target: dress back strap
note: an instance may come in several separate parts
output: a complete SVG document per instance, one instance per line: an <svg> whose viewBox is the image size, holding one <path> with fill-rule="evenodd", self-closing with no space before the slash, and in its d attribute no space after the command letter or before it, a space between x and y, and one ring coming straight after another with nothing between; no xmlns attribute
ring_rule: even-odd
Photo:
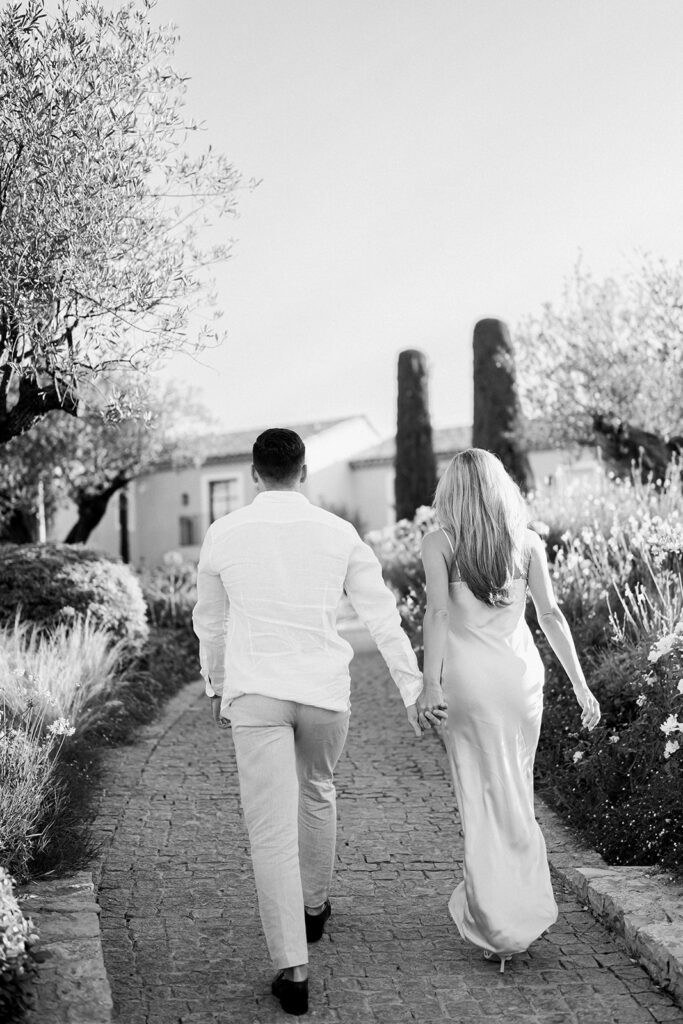
<svg viewBox="0 0 683 1024"><path fill-rule="evenodd" d="M443 532L447 540L451 550L452 554L454 554L454 547L449 535L444 528L442 528L442 532Z"/></svg>

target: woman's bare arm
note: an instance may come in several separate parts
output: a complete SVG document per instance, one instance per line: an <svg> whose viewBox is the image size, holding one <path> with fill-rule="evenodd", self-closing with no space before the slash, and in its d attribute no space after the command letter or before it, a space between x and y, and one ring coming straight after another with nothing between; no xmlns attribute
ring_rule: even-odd
<svg viewBox="0 0 683 1024"><path fill-rule="evenodd" d="M448 605L449 583L448 575L450 550L446 538L440 530L424 536L421 555L425 571L427 604L423 624L424 659L423 672L424 688L421 703L429 707L446 706L441 688L441 676L448 630Z"/></svg>
<svg viewBox="0 0 683 1024"><path fill-rule="evenodd" d="M556 601L548 568L544 545L539 537L531 530L527 534L531 550L528 575L528 585L536 610L539 625L563 668L569 677L576 697L582 709L582 724L590 730L600 721L600 709L597 701L588 687L578 657L572 636L566 619Z"/></svg>

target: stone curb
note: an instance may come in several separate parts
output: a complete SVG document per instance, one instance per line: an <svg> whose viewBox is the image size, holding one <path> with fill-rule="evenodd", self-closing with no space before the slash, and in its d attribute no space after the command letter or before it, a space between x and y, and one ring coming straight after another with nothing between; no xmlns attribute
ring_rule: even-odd
<svg viewBox="0 0 683 1024"><path fill-rule="evenodd" d="M55 879L42 879L31 882L19 890L21 912L34 921L40 936L35 950L41 958L38 977L34 988L35 1006L26 1016L26 1024L111 1024L113 1006L111 992L104 964L99 921L100 908L96 899L92 872L80 871Z"/></svg>
<svg viewBox="0 0 683 1024"><path fill-rule="evenodd" d="M671 993L678 1004L683 1006L683 885L661 873L654 867L608 865L598 853L583 846L572 831L540 798L536 796L536 815L546 840L549 861L553 874L575 892L578 898L588 906L596 918L623 938L630 954L642 964L656 983Z"/></svg>

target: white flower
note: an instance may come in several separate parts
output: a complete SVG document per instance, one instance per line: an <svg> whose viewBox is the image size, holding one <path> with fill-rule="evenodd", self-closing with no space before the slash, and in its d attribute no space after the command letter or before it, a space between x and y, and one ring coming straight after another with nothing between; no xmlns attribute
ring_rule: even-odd
<svg viewBox="0 0 683 1024"><path fill-rule="evenodd" d="M645 704L647 699L645 695L646 694L641 693L636 700L636 702L637 706L641 707Z"/></svg>
<svg viewBox="0 0 683 1024"><path fill-rule="evenodd" d="M683 619L678 622L674 628L674 634L679 635L683 634Z"/></svg>
<svg viewBox="0 0 683 1024"><path fill-rule="evenodd" d="M582 760L584 756L584 752L580 750L576 750L573 755L573 761L575 764Z"/></svg>
<svg viewBox="0 0 683 1024"><path fill-rule="evenodd" d="M616 734L611 734L609 738L609 742L613 744L618 743L619 741L619 736Z"/></svg>
<svg viewBox="0 0 683 1024"><path fill-rule="evenodd" d="M665 746L664 751L664 758L667 759L680 748L679 740L668 740Z"/></svg>
<svg viewBox="0 0 683 1024"><path fill-rule="evenodd" d="M666 734L667 736L673 732L683 732L683 722L679 722L675 714L670 714L663 724L660 726L660 730Z"/></svg>
<svg viewBox="0 0 683 1024"><path fill-rule="evenodd" d="M57 719L48 726L48 733L54 736L61 735L70 736L74 734L75 730L67 719L62 717Z"/></svg>
<svg viewBox="0 0 683 1024"><path fill-rule="evenodd" d="M172 567L179 567L183 565L184 561L183 556L177 551L168 551L162 556L162 561L165 566Z"/></svg>
<svg viewBox="0 0 683 1024"><path fill-rule="evenodd" d="M648 660L653 663L657 662L660 658L666 656L673 648L676 644L678 637L674 634L668 634L661 637L653 646L648 655Z"/></svg>
<svg viewBox="0 0 683 1024"><path fill-rule="evenodd" d="M677 686L677 691L682 694L683 694L683 678L681 678L678 683Z"/></svg>

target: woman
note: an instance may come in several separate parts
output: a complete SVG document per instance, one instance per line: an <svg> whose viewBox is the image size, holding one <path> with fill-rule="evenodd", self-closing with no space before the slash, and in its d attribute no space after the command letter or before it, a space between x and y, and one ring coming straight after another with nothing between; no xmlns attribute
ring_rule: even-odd
<svg viewBox="0 0 683 1024"><path fill-rule="evenodd" d="M586 684L567 623L555 600L542 541L526 525L526 508L519 490L496 457L476 447L459 453L452 460L437 487L435 504L441 528L424 537L422 556L426 574L427 606L424 621L424 691L418 703L421 725L429 728L438 709L448 706L447 745L464 836L464 879L452 895L448 908L463 938L500 958L502 972L511 955L523 950L557 919L544 839L534 817L533 764L541 725L544 668L524 617L527 586L534 602L540 627L569 677L582 712L582 725L592 730L600 719L600 707Z"/></svg>

